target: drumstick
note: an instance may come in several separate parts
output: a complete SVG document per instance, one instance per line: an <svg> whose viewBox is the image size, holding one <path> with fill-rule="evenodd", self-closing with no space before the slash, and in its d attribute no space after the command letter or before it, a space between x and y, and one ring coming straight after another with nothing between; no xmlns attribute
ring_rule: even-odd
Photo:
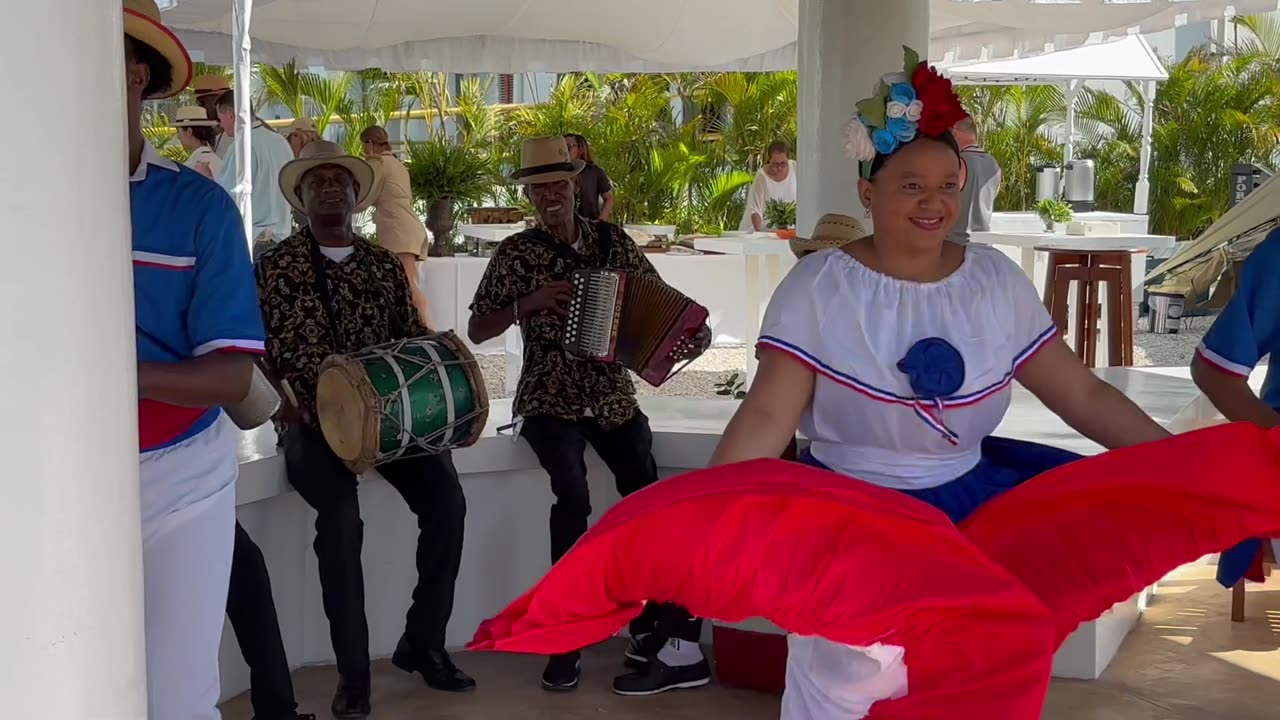
<svg viewBox="0 0 1280 720"><path fill-rule="evenodd" d="M287 379L280 378L281 389L284 391L287 400L293 408L300 409L298 401L290 384Z"/></svg>

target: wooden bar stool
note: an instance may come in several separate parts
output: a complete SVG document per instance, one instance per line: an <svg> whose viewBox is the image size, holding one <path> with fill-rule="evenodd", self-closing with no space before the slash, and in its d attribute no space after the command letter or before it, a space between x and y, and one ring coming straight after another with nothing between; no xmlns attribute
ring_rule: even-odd
<svg viewBox="0 0 1280 720"><path fill-rule="evenodd" d="M1100 305L1104 283L1106 287L1108 310L1108 364L1112 366L1131 366L1133 362L1133 310L1131 281L1132 255L1141 251L1109 250L1093 250L1054 246L1036 246L1035 251L1048 253L1048 265L1045 282L1044 303L1059 330L1066 335L1069 315L1068 300L1071 282L1077 283L1075 302L1078 308L1075 328L1077 356L1090 368L1095 367L1100 327Z"/></svg>

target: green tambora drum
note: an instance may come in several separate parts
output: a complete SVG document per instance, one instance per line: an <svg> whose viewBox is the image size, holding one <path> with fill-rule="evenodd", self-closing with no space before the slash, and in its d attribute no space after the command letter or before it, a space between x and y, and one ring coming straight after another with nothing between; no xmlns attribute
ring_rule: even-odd
<svg viewBox="0 0 1280 720"><path fill-rule="evenodd" d="M353 472L361 473L381 463L414 455L433 454L475 443L483 432L488 416L488 396L474 356L452 331L370 347L357 354L331 356L321 364L317 385L317 416L323 433L331 449Z"/></svg>

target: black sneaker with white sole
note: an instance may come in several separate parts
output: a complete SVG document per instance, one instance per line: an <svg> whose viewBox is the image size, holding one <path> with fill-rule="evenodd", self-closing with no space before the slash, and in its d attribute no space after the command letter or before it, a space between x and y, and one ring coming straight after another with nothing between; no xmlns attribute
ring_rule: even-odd
<svg viewBox="0 0 1280 720"><path fill-rule="evenodd" d="M624 654L624 663L628 668L636 670L643 668L648 665L649 661L661 650L666 642L659 633L647 633L633 637Z"/></svg>
<svg viewBox="0 0 1280 720"><path fill-rule="evenodd" d="M579 652L573 652L565 654L551 656L548 661L542 677L542 686L544 690L555 692L565 692L573 690L578 686L581 669Z"/></svg>
<svg viewBox="0 0 1280 720"><path fill-rule="evenodd" d="M626 696L641 696L654 695L671 690L696 688L709 684L711 677L709 664L705 658L697 663L681 666L668 666L654 654L643 669L617 677L613 685L615 693Z"/></svg>

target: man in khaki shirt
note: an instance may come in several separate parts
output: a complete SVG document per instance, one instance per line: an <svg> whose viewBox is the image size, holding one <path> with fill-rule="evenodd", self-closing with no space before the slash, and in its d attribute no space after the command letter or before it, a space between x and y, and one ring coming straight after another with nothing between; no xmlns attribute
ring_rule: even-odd
<svg viewBox="0 0 1280 720"><path fill-rule="evenodd" d="M415 304L424 322L430 326L425 298L418 284L416 262L422 254L427 235L425 226L414 210L410 177L406 167L392 152L388 135L382 127L372 126L362 131L361 138L365 158L375 172L374 185L367 205L376 208L373 220L379 245L396 253L405 270Z"/></svg>

